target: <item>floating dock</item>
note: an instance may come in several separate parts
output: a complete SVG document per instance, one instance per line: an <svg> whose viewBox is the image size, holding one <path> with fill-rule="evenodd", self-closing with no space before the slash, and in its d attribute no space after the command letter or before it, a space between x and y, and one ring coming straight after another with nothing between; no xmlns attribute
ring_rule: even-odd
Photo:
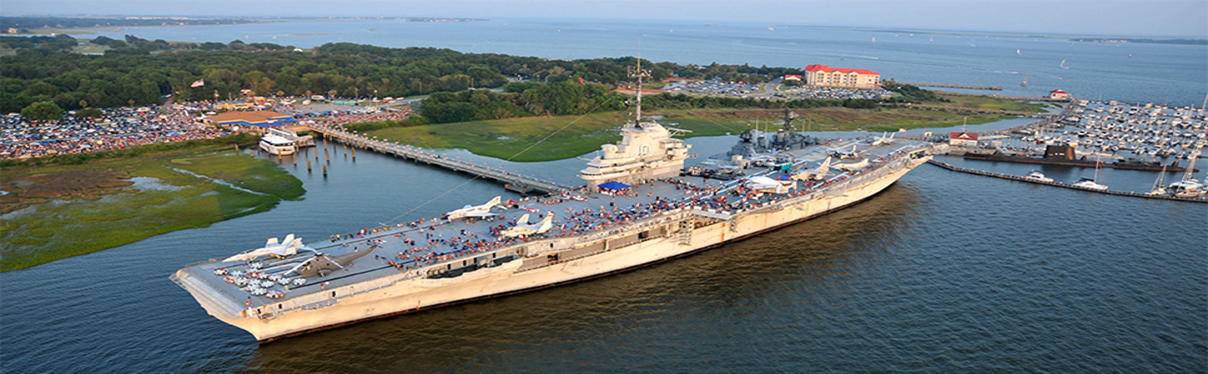
<svg viewBox="0 0 1208 374"><path fill-rule="evenodd" d="M539 191L547 193L555 193L569 190L573 187L521 175L502 170L430 154L401 145L371 139L360 135L337 130L317 128L312 127L311 131L322 134L325 138L344 143L351 146L375 151L381 153L411 160L416 162L443 167L447 169L501 182L506 189L524 194Z"/></svg>
<svg viewBox="0 0 1208 374"><path fill-rule="evenodd" d="M1084 188L1060 182L1046 182L1027 179L1020 176L989 172L966 168L960 168L947 163L928 159L927 163L952 171L985 176L1024 182L1073 189L1083 191L1113 195L1179 201L1189 202L1208 203L1208 199L1202 198L1184 198L1175 196L1163 195L1150 195L1141 193L1133 192L1098 190Z"/></svg>

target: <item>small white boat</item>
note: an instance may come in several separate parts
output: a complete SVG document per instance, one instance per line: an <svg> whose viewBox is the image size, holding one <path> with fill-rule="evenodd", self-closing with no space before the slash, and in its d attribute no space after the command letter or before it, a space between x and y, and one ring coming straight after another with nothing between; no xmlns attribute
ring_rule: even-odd
<svg viewBox="0 0 1208 374"><path fill-rule="evenodd" d="M1073 186L1101 191L1104 191L1108 189L1108 186L1097 183L1094 179L1084 177L1077 182L1073 184Z"/></svg>
<svg viewBox="0 0 1208 374"><path fill-rule="evenodd" d="M1083 188L1095 190L1100 191L1106 191L1108 188L1108 186L1098 183L1100 170L1101 161L1099 159L1098 154L1096 158L1095 178L1088 178L1082 177L1079 181L1074 183L1073 186Z"/></svg>
<svg viewBox="0 0 1208 374"><path fill-rule="evenodd" d="M1040 182L1053 182L1053 179L1045 176L1041 171L1037 170L1032 170L1027 174L1023 176L1023 179Z"/></svg>

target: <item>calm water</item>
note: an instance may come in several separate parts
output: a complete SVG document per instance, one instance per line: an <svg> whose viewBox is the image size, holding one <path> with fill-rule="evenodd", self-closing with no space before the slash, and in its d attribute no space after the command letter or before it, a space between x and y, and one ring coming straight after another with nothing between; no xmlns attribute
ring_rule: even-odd
<svg viewBox="0 0 1208 374"><path fill-rule="evenodd" d="M287 162L282 165L303 180L307 191L304 201L284 202L273 211L158 236L125 246L0 275L0 361L4 372L502 372L845 372L849 371L1012 372L1208 372L1208 205L1109 196L956 173L924 164L881 194L855 207L684 259L591 282L376 321L259 346L250 335L213 319L185 292L166 278L186 263L232 254L291 232L310 240L395 220L429 216L505 193L498 185L365 152L354 163L335 150L328 179ZM505 166L571 183L583 161L563 161ZM1108 169L1104 180L1115 190L1147 190L1157 173ZM1036 166L944 159L950 163L1021 175ZM702 156L728 148L733 137L690 139ZM1061 181L1092 175L1092 169L1044 167L1045 173ZM594 52L566 50L566 54L609 55L607 43ZM214 40L233 40L217 27L205 29ZM1184 47L1166 46L1162 53L1179 56ZM370 28L364 24L330 23L330 27ZM398 24L402 27L434 27L450 24ZM452 157L475 158L464 151L448 151ZM454 27L503 27L490 22ZM1118 84L1117 93L1144 92ZM643 39L648 58L655 39ZM1107 81L1132 79L1105 73ZM878 36L878 48L894 39ZM529 53L517 43L511 53ZM740 57L719 51L717 59ZM495 166L501 161L478 158Z"/></svg>

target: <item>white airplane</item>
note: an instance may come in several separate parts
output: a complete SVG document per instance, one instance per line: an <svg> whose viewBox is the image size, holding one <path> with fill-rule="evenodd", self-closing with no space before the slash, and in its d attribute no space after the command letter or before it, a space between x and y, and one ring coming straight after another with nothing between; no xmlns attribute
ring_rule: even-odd
<svg viewBox="0 0 1208 374"><path fill-rule="evenodd" d="M850 171L856 169L861 169L867 167L869 163L867 158L862 158L861 160L856 162L850 163L844 163L838 164L834 167L843 170Z"/></svg>
<svg viewBox="0 0 1208 374"><path fill-rule="evenodd" d="M285 237L285 240L279 243L276 237L267 240L265 247L246 252L224 259L223 262L229 262L251 260L264 256L273 256L278 258L282 258L293 255L302 247L301 238L297 238L291 233Z"/></svg>
<svg viewBox="0 0 1208 374"><path fill-rule="evenodd" d="M824 178L829 171L832 157L827 157L818 168L813 170L792 175L793 179L802 180L820 180Z"/></svg>
<svg viewBox="0 0 1208 374"><path fill-rule="evenodd" d="M783 182L764 176L754 176L743 181L744 186L750 189L762 192L768 192L780 194L788 193L791 188L795 186L795 181L791 180Z"/></svg>
<svg viewBox="0 0 1208 374"><path fill-rule="evenodd" d="M857 145L853 145L851 152L844 152L836 150L835 152L837 156L841 159L846 159L859 157L857 150Z"/></svg>
<svg viewBox="0 0 1208 374"><path fill-rule="evenodd" d="M451 221L460 218L485 218L499 215L491 212L492 208L499 206L501 202L501 196L496 196L485 204L476 206L467 205L463 208L446 213L446 218Z"/></svg>
<svg viewBox="0 0 1208 374"><path fill-rule="evenodd" d="M524 214L517 222L517 226L508 229L502 232L503 236L508 238L520 236L524 236L544 233L550 230L553 226L552 221L554 213L550 212L541 222L533 224L528 224L528 220L529 214Z"/></svg>
<svg viewBox="0 0 1208 374"><path fill-rule="evenodd" d="M882 145L887 145L892 144L894 134L888 134L886 131L881 138L873 142L871 146L876 147Z"/></svg>

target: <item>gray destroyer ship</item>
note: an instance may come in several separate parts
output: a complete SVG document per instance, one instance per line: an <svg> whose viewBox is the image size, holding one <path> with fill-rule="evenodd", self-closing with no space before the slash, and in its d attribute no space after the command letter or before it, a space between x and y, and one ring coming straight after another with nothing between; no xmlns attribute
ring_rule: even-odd
<svg viewBox="0 0 1208 374"><path fill-rule="evenodd" d="M776 134L798 145L774 150L775 156L758 165L744 164L744 174L725 182L684 174L684 161L693 156L690 145L672 137L673 130L641 118L641 78L645 76L639 69L636 117L622 127L622 141L604 146L579 174L586 184L573 190L521 201L492 199L481 205L468 205L443 215L303 243L301 238L269 239L264 247L185 266L170 278L190 293L209 315L252 334L260 343L374 319L592 279L691 254L812 218L855 204L873 196L928 159L925 144L901 140L850 140L823 147L801 135ZM766 146L748 155L769 151Z"/></svg>

